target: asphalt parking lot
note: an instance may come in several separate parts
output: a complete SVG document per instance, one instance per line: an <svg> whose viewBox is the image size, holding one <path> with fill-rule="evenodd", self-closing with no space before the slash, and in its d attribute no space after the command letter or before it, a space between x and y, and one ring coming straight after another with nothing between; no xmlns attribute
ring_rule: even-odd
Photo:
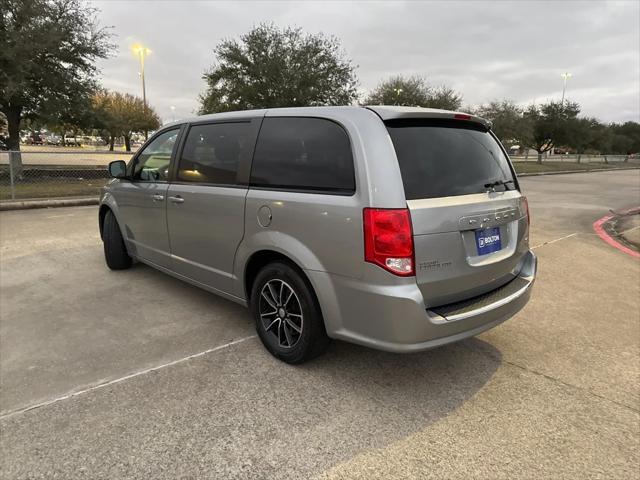
<svg viewBox="0 0 640 480"><path fill-rule="evenodd" d="M611 210L640 205L640 170L524 178L521 183L529 198L532 217L531 243L539 258L539 274L531 302L516 317L479 337L420 354L393 355L335 341L325 356L296 368L273 360L255 337L250 315L242 308L139 264L129 271L111 272L105 267L97 227L97 207L82 207L0 212L0 349L2 478L557 478L638 478L640 470L640 262L603 242L594 232L591 224Z"/></svg>

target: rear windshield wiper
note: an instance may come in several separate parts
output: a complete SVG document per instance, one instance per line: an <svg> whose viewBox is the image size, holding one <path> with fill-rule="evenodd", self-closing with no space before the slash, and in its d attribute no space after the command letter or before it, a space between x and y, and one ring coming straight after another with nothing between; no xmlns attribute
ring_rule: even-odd
<svg viewBox="0 0 640 480"><path fill-rule="evenodd" d="M486 188L495 190L496 185L497 186L505 186L505 190L507 190L507 185L510 184L514 184L514 180L497 180L492 182L484 184L485 189Z"/></svg>

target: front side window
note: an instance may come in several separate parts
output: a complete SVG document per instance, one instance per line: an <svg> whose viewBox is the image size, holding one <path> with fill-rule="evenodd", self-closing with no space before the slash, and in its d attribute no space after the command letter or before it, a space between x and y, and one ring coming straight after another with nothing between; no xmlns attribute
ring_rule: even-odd
<svg viewBox="0 0 640 480"><path fill-rule="evenodd" d="M176 143L179 129L173 129L159 135L146 146L138 156L135 163L133 179L144 182L164 182L168 181L169 173L169 169L172 153Z"/></svg>
<svg viewBox="0 0 640 480"><path fill-rule="evenodd" d="M250 149L255 138L250 122L210 124L192 126L189 131L181 157L177 175L178 181L215 184L235 184L240 158Z"/></svg>
<svg viewBox="0 0 640 480"><path fill-rule="evenodd" d="M273 117L264 119L257 144L251 171L251 185L261 187L345 193L353 193L355 188L354 166L349 138L342 127L330 120L315 118Z"/></svg>

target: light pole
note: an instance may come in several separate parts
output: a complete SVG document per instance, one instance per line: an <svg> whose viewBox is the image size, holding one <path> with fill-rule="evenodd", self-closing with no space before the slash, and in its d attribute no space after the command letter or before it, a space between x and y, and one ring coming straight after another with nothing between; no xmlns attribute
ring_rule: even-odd
<svg viewBox="0 0 640 480"><path fill-rule="evenodd" d="M152 51L149 49L139 44L133 45L133 51L139 56L140 62L140 75L142 83L142 87L143 101L145 112L146 114L147 106L146 93L145 76L145 72L144 68L145 64L145 57ZM148 137L148 133L145 129L145 141Z"/></svg>
<svg viewBox="0 0 640 480"><path fill-rule="evenodd" d="M561 105L564 106L565 94L566 92L567 80L572 77L572 73L567 72L560 74L563 79L563 87Z"/></svg>
<svg viewBox="0 0 640 480"><path fill-rule="evenodd" d="M398 101L400 94L403 90L400 88L396 88L392 90L396 93L396 106L398 103Z"/></svg>

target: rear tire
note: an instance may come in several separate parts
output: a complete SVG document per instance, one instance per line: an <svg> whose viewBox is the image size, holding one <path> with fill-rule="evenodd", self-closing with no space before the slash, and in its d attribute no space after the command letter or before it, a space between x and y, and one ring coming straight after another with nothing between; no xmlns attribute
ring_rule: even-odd
<svg viewBox="0 0 640 480"><path fill-rule="evenodd" d="M299 364L318 356L326 350L331 339L327 336L321 311L313 290L306 279L287 263L275 262L267 265L258 273L253 283L250 299L250 307L256 323L256 330L266 349L277 358L289 364Z"/></svg>
<svg viewBox="0 0 640 480"><path fill-rule="evenodd" d="M109 210L105 216L103 226L103 242L105 259L108 267L112 270L120 270L129 268L132 264L132 260L127 252L121 232L114 214Z"/></svg>

